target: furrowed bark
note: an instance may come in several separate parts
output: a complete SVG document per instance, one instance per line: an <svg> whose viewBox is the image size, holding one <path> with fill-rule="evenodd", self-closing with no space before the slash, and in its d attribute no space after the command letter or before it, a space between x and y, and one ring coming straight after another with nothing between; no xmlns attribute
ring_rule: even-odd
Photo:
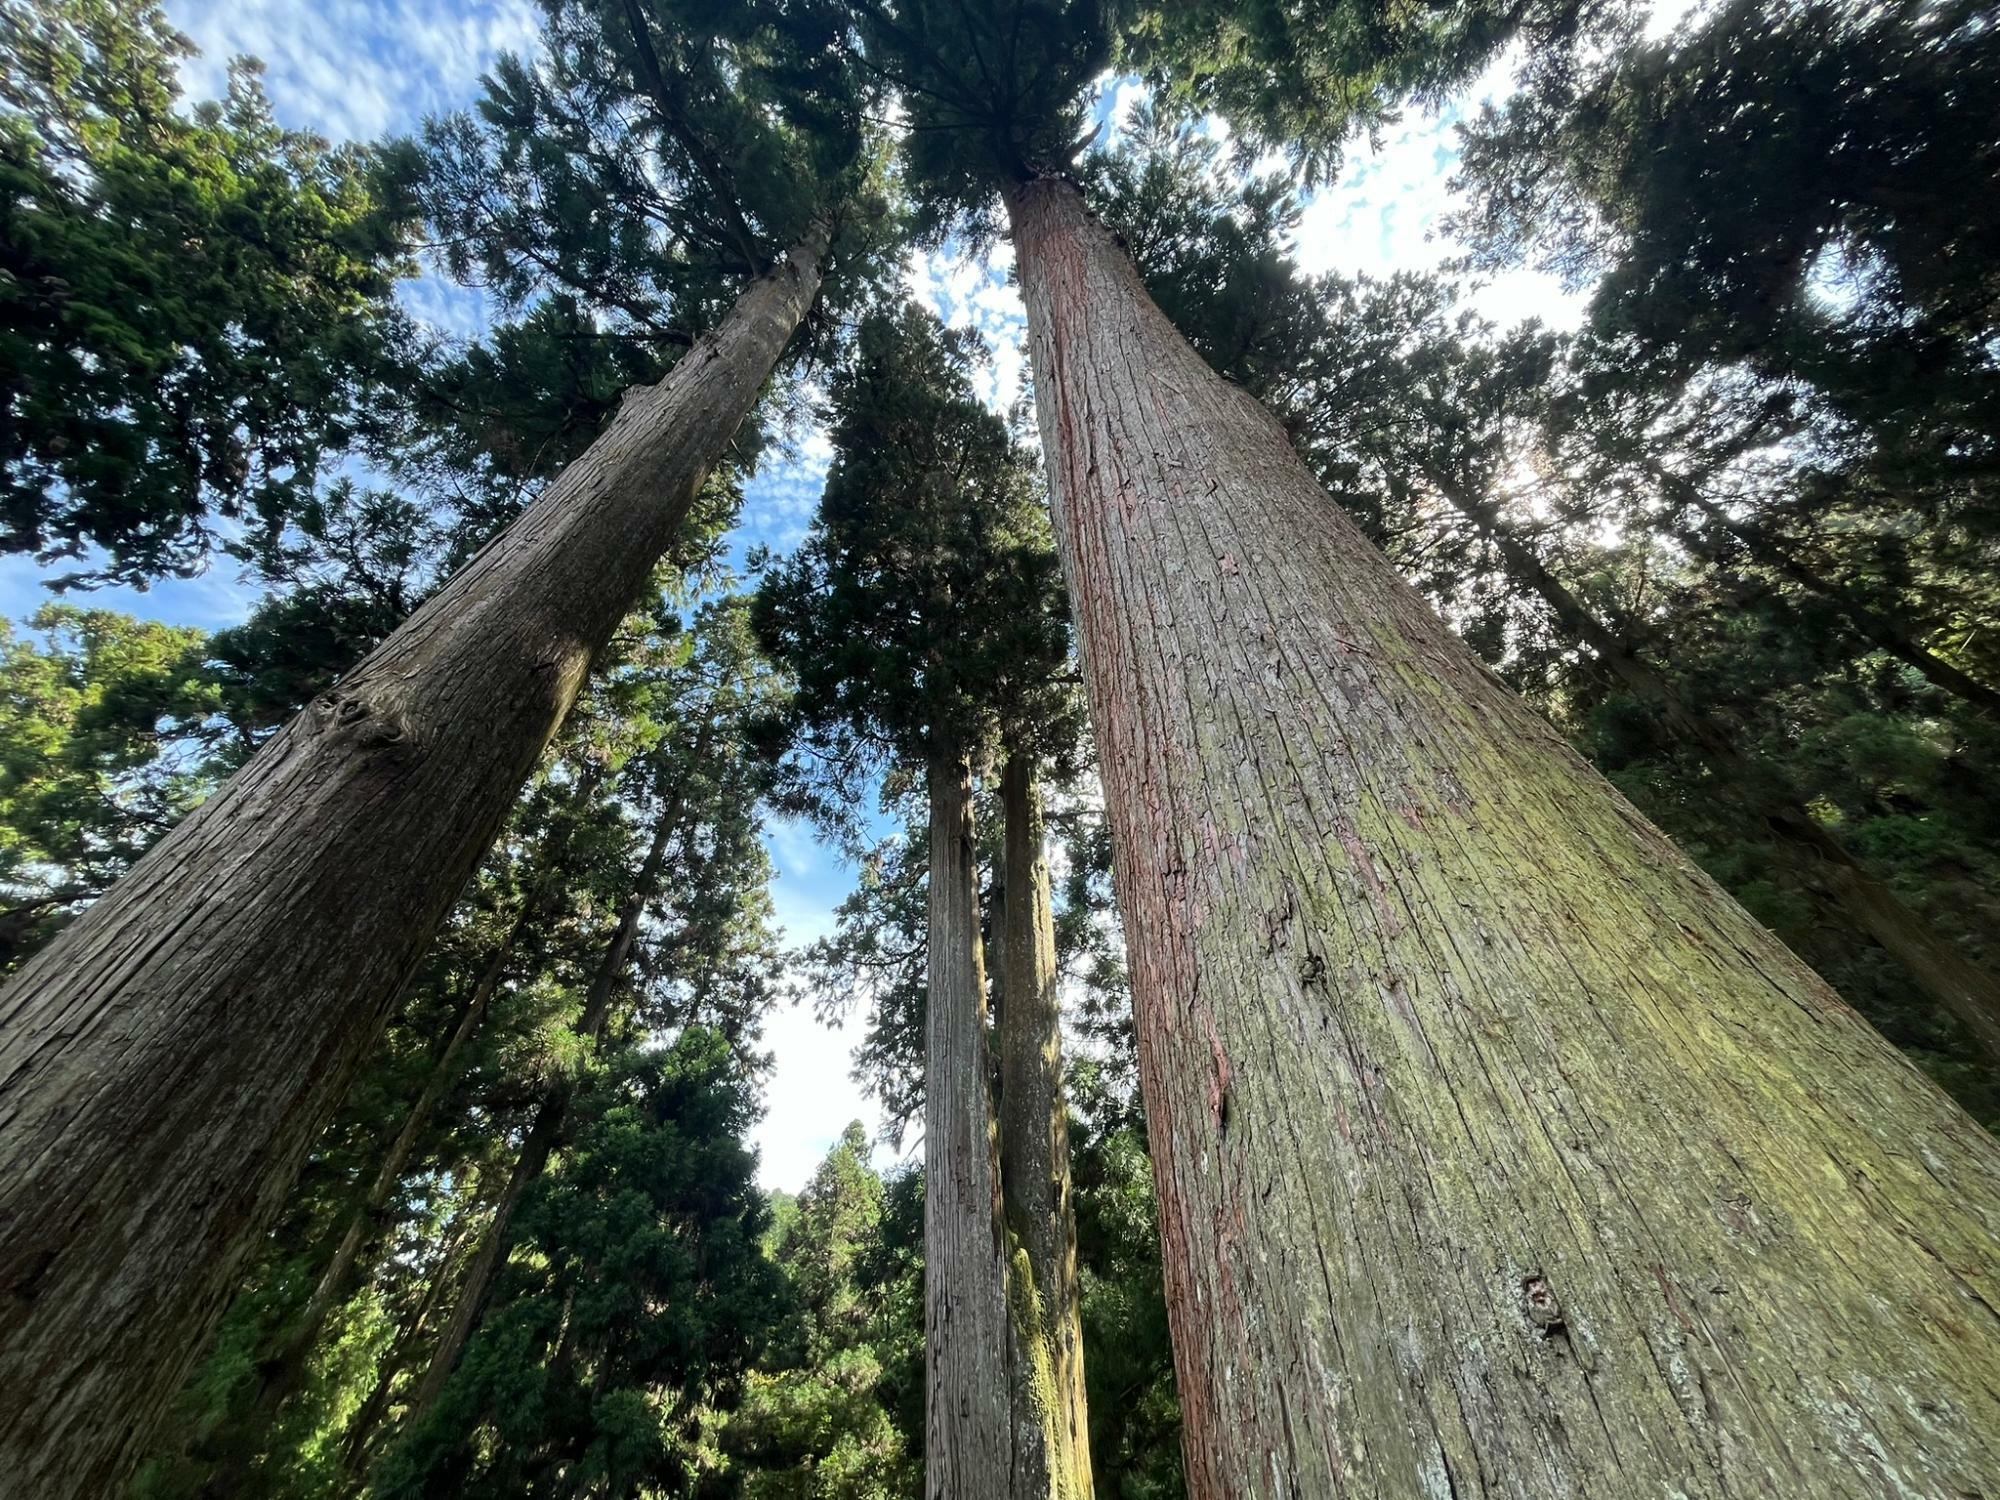
<svg viewBox="0 0 2000 1500"><path fill-rule="evenodd" d="M1050 1495L1066 1500L1093 1494L1062 1047L1051 890L1039 794L1031 756L1010 751L1001 768L1001 799L1004 823L1003 973L998 1034L1000 1058L1000 1165L1004 1214L1015 1245L1016 1306L1032 1288L1034 1318L1020 1331L1040 1344L1030 1366L1045 1389L1035 1392L1049 1457Z"/></svg>
<svg viewBox="0 0 2000 1500"><path fill-rule="evenodd" d="M1786 864L1824 909L1886 950L1938 1007L1955 1017L1990 1065L2000 1066L2000 979L1977 966L1886 884L1874 877L1775 774L1742 753L1719 724L1693 710L1662 675L1642 660L1557 579L1523 540L1444 478L1433 473L1433 484L1499 551L1507 571L1540 596L1553 615L1596 656L1606 670L1654 712L1668 733L1698 748L1719 775L1724 795L1765 824Z"/></svg>
<svg viewBox="0 0 2000 1500"><path fill-rule="evenodd" d="M714 332L696 344L656 387L634 394L610 427L540 500L346 678L272 739L228 785L167 837L83 917L0 990L0 1491L23 1500L115 1492L219 1316L245 1257L390 1013L398 988L481 855L617 622L639 597L708 473L738 429L817 290L823 236L748 288Z"/></svg>
<svg viewBox="0 0 2000 1500"><path fill-rule="evenodd" d="M1015 1335L1009 1304L1009 1250L1002 1213L989 1077L985 1001L970 774L963 754L935 753L928 769L930 808L925 1134L926 1494L932 1500L1015 1500L1049 1494L1048 1462L1039 1420L1023 1411L1026 1352Z"/></svg>
<svg viewBox="0 0 2000 1500"><path fill-rule="evenodd" d="M1199 1497L1686 1496L1926 1497L2000 1492L2000 1148L1652 828L1456 639L1313 481L1266 412L1207 368L1146 297L1130 264L1068 183L1038 180L1008 192L1060 550L1082 645L1125 919L1192 1495Z"/></svg>
<svg viewBox="0 0 2000 1500"><path fill-rule="evenodd" d="M509 1178L464 1277L449 1317L423 1375L413 1388L403 1420L407 1431L434 1405L484 1315L496 1276L512 1248L512 1222L530 1188L538 1181L561 1140L575 1086L565 1078L553 1086L537 1112ZM671 839L685 821L684 812L660 818L638 876L621 909L618 921L600 959L573 1032L592 1047L600 1042L631 960L642 916L654 894Z"/></svg>

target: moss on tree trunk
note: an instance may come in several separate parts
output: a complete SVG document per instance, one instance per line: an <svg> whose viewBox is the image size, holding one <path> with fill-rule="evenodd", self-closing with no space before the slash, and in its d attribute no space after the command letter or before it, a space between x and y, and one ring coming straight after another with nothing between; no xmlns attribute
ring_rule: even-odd
<svg viewBox="0 0 2000 1500"><path fill-rule="evenodd" d="M991 1084L970 770L963 753L934 753L929 768L930 862L928 890L925 1146L926 1495L935 1500L1046 1500L1053 1491L1045 1424L1050 1384L1032 1276L1004 1221Z"/></svg>
<svg viewBox="0 0 2000 1500"><path fill-rule="evenodd" d="M1191 1488L1196 1497L1947 1496L2000 1493L2000 1148L1671 845L1477 662L1315 483L1264 410L1209 370L1146 297L1128 260L1066 182L1041 180L1008 193L1060 551L1081 638L1130 956Z"/></svg>
<svg viewBox="0 0 2000 1500"><path fill-rule="evenodd" d="M1048 1376L1040 1410L1049 1457L1051 1496L1072 1500L1093 1494L1077 1264L1076 1232L1063 1075L1061 1019L1049 868L1045 852L1041 800L1030 755L1008 753L1000 775L1004 846L1003 982L998 1033L1000 1061L1000 1162L1004 1213L1035 1298L1035 1334L1041 1347L1033 1363Z"/></svg>

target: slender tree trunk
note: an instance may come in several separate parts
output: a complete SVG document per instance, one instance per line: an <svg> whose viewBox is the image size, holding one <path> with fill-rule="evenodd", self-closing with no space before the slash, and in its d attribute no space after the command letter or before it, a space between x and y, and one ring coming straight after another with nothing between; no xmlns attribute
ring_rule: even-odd
<svg viewBox="0 0 2000 1500"><path fill-rule="evenodd" d="M1014 1332L1009 1303L1010 1252L1002 1214L990 1084L970 769L963 754L935 753L929 769L930 827L925 1133L926 1493L933 1500L1014 1500L1050 1494L1047 1454L1039 1419L1024 1411L1028 1354Z"/></svg>
<svg viewBox="0 0 2000 1500"><path fill-rule="evenodd" d="M1063 1074L1061 1020L1050 880L1040 799L1032 756L1010 749L1001 768L1001 798L1004 827L1003 983L998 1033L1000 1057L1000 1163L1003 1205L1016 1250L1016 1324L1038 1345L1032 1363L1042 1389L1036 1392L1049 1457L1050 1495L1058 1500L1087 1500L1093 1489L1084 1371L1074 1207ZM1017 1265L1026 1256L1026 1275Z"/></svg>
<svg viewBox="0 0 2000 1500"><path fill-rule="evenodd" d="M437 1059L423 1089L387 1153L308 1302L296 1342L310 1350L328 1314L349 1292L359 1253L378 1228L382 1214L435 1111L459 1076L465 1049L484 1022L513 946L528 916L525 906L464 1005L457 1025Z"/></svg>
<svg viewBox="0 0 2000 1500"><path fill-rule="evenodd" d="M23 1500L115 1492L220 1314L243 1261L386 1020L399 987L482 853L616 624L637 598L816 294L823 236L758 281L657 386L635 393L603 436L524 514L353 672L270 741L224 788L151 851L100 902L0 990L0 1491Z"/></svg>
<svg viewBox="0 0 2000 1500"><path fill-rule="evenodd" d="M1008 192L1060 551L1081 637L1127 936L1191 1490L1195 1497L1680 1496L1684 1498L2000 1494L2000 1148L1637 814L1454 637L1311 478L1266 412L1204 365L1144 294L1134 269L1070 184L1040 180Z"/></svg>
<svg viewBox="0 0 2000 1500"><path fill-rule="evenodd" d="M524 906L460 1009L458 1023L433 1065L422 1090L363 1197L354 1210L301 1315L263 1368L257 1398L244 1424L254 1431L270 1427L287 1398L302 1384L310 1357L330 1314L350 1293L362 1251L380 1229L381 1216L438 1104L458 1077L463 1051L482 1023L528 911ZM231 1494L242 1491L239 1474L220 1475L218 1493Z"/></svg>
<svg viewBox="0 0 2000 1500"><path fill-rule="evenodd" d="M372 1438L387 1412L396 1376L407 1367L443 1297L459 1255L471 1233L470 1215L465 1215L466 1222L457 1228L430 1278L418 1307L381 1365L370 1393L348 1426L342 1455L343 1488L352 1490L365 1472L367 1452Z"/></svg>
<svg viewBox="0 0 2000 1500"><path fill-rule="evenodd" d="M1760 528L1746 525L1702 494L1697 486L1664 475L1676 496L1701 512L1708 521L1738 539L1758 563L1838 607L1856 633L1881 650L1910 666L1937 688L1983 710L1988 715L2000 717L2000 691L1923 647L1894 621L1855 599L1850 591L1802 563ZM1699 538L1687 538L1699 547Z"/></svg>
<svg viewBox="0 0 2000 1500"><path fill-rule="evenodd" d="M2000 1066L2000 980L1972 962L1884 883L1865 870L1841 841L1818 822L1782 778L1741 752L1720 725L1693 710L1661 674L1644 662L1557 579L1529 546L1481 505L1439 474L1431 473L1433 484L1499 551L1509 572L1539 595L1560 622L1596 655L1606 670L1653 711L1670 734L1700 750L1719 775L1726 795L1765 824L1787 865L1826 908L1887 951L1938 1007L1955 1017L1991 1066Z"/></svg>
<svg viewBox="0 0 2000 1500"><path fill-rule="evenodd" d="M378 1228L381 1216L439 1105L458 1077L465 1049L482 1025L521 936L532 926L555 883L556 867L575 819L586 814L602 779L602 768L593 762L582 772L568 801L563 833L545 835L537 873L515 917L484 968L428 1078L318 1280L304 1312L276 1358L260 1394L260 1408L269 1418L296 1385L328 1315L349 1293L360 1254Z"/></svg>
<svg viewBox="0 0 2000 1500"><path fill-rule="evenodd" d="M495 1279L512 1246L513 1221L529 1189L538 1181L561 1140L575 1086L566 1078L555 1083L539 1108L493 1215L463 1279L450 1316L425 1371L412 1391L403 1421L409 1429L434 1405L485 1313ZM685 821L685 808L661 814L639 872L596 969L573 1032L586 1044L599 1043L631 960L641 920L655 892L671 839Z"/></svg>

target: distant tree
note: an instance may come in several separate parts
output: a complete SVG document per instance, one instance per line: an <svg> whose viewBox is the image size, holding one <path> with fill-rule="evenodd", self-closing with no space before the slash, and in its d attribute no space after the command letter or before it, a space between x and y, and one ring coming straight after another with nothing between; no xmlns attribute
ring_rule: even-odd
<svg viewBox="0 0 2000 1500"><path fill-rule="evenodd" d="M778 1318L782 1278L759 1248L768 1210L753 1181L755 1158L743 1139L755 1116L750 1087L731 1043L714 1031L693 1025L665 1046L630 1045L577 1105L585 1120L568 1145L561 1172L544 1177L520 1212L520 1239L527 1254L509 1262L473 1343L441 1399L383 1464L370 1492L386 1498L471 1489L521 1495L572 1495L581 1486L613 1494L686 1491L711 1464L699 1447L700 1420L710 1402L727 1402Z"/></svg>
<svg viewBox="0 0 2000 1500"><path fill-rule="evenodd" d="M930 314L909 307L869 317L828 401L836 457L812 532L796 557L767 580L757 606L760 632L794 677L803 751L831 764L893 764L923 777L927 795L924 1020L928 1378L926 1485L942 1494L966 1484L1003 1485L1010 1494L1070 1495L1089 1492L1087 1423L1071 1259L1073 1242L1047 882L1032 782L1047 743L1061 744L1067 694L1060 681L1068 650L1030 465L1001 420L977 402L967 374L969 340L946 333ZM972 781L974 766L1005 742L1019 848L1007 864L1008 926L1001 1071L1018 1112L1011 1144L992 1098Z"/></svg>
<svg viewBox="0 0 2000 1500"><path fill-rule="evenodd" d="M1773 441L1804 431L1819 473L1775 514L1709 512L1702 525L1844 607L1849 618L1940 686L2000 716L2000 663L1971 610L1911 585L1940 560L1965 568L1974 586L1960 598L1984 603L2000 534L1990 490L2000 447L2000 382L1990 354L2000 326L1999 130L1982 101L2000 78L2000 45L1978 4L1847 6L1800 0L1776 7L1729 3L1656 42L1610 50L1592 67L1535 70L1528 86L1470 128L1461 176L1473 200L1458 222L1479 268L1534 262L1591 291L1590 332L1605 348L1595 376L1601 399L1728 380L1727 404Z"/></svg>
<svg viewBox="0 0 2000 1500"><path fill-rule="evenodd" d="M921 1361L920 1303L873 1279L883 1263L884 1184L870 1164L870 1146L863 1126L854 1121L817 1169L812 1180L773 1232L772 1257L787 1276L793 1306L761 1368L749 1375L742 1400L729 1415L722 1435L750 1500L890 1500L919 1490L921 1435L900 1429L886 1382L898 1354Z"/></svg>
<svg viewBox="0 0 2000 1500"><path fill-rule="evenodd" d="M391 292L407 265L404 223L387 211L368 183L369 154L277 126L252 61L233 61L226 97L183 108L179 73L194 49L151 0L37 0L0 11L0 390L0 547L81 561L89 578L131 581L200 569L219 535L278 526L316 487L324 462L362 434L399 336Z"/></svg>
<svg viewBox="0 0 2000 1500"><path fill-rule="evenodd" d="M113 612L50 604L36 612L25 635L0 622L0 893L0 962L10 965L35 948L98 894L213 784L205 727L222 705L203 632L138 621Z"/></svg>

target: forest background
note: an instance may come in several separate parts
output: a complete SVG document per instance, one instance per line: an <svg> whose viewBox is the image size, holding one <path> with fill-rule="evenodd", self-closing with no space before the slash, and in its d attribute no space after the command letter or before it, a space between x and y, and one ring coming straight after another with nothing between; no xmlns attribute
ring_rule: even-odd
<svg viewBox="0 0 2000 1500"><path fill-rule="evenodd" d="M481 77L503 51L533 55L538 35L536 8L525 3L461 5L447 0L296 5L283 0L188 0L168 7L168 19L200 49L182 65L189 99L221 97L232 57L257 58L279 123L337 141L365 143L414 130L426 116L464 108L478 96ZM1509 54L1442 111L1413 110L1370 142L1358 142L1336 182L1305 192L1293 246L1302 271L1385 276L1396 270L1432 270L1462 251L1442 223L1461 199L1448 184L1457 160L1456 129L1463 115L1510 93L1518 58ZM763 1114L754 1131L764 1187L798 1190L851 1119L864 1121L872 1140L882 1137L881 1107L843 1062L855 1046L851 1031L830 1036L807 1003L775 1009L764 1028L772 1060ZM976 329L990 353L978 376L985 400L1003 412L1021 397L1024 377L1023 315L1008 275L1012 259L1004 242L976 258L955 247L910 253L906 274L909 291L952 327ZM779 816L765 825L778 924L793 945L827 936L839 904L853 889L856 870L804 820ZM804 537L831 454L821 432L790 433L750 479L731 547L736 562L760 545L787 552ZM195 578L152 581L144 590L115 584L70 599L156 621L214 632L243 623L261 596L225 558ZM1557 330L1576 326L1588 297L1544 271L1518 267L1468 278L1467 304L1503 328L1533 318ZM491 326L491 298L428 267L397 290L408 310L448 336L475 340ZM55 594L50 584L70 570L0 554L0 613L22 624ZM1092 113L1111 147L1145 92L1136 80L1105 78ZM1648 35L1665 34L1691 7L1681 0L1653 6ZM884 1167L906 1154L884 1144L876 1159Z"/></svg>

